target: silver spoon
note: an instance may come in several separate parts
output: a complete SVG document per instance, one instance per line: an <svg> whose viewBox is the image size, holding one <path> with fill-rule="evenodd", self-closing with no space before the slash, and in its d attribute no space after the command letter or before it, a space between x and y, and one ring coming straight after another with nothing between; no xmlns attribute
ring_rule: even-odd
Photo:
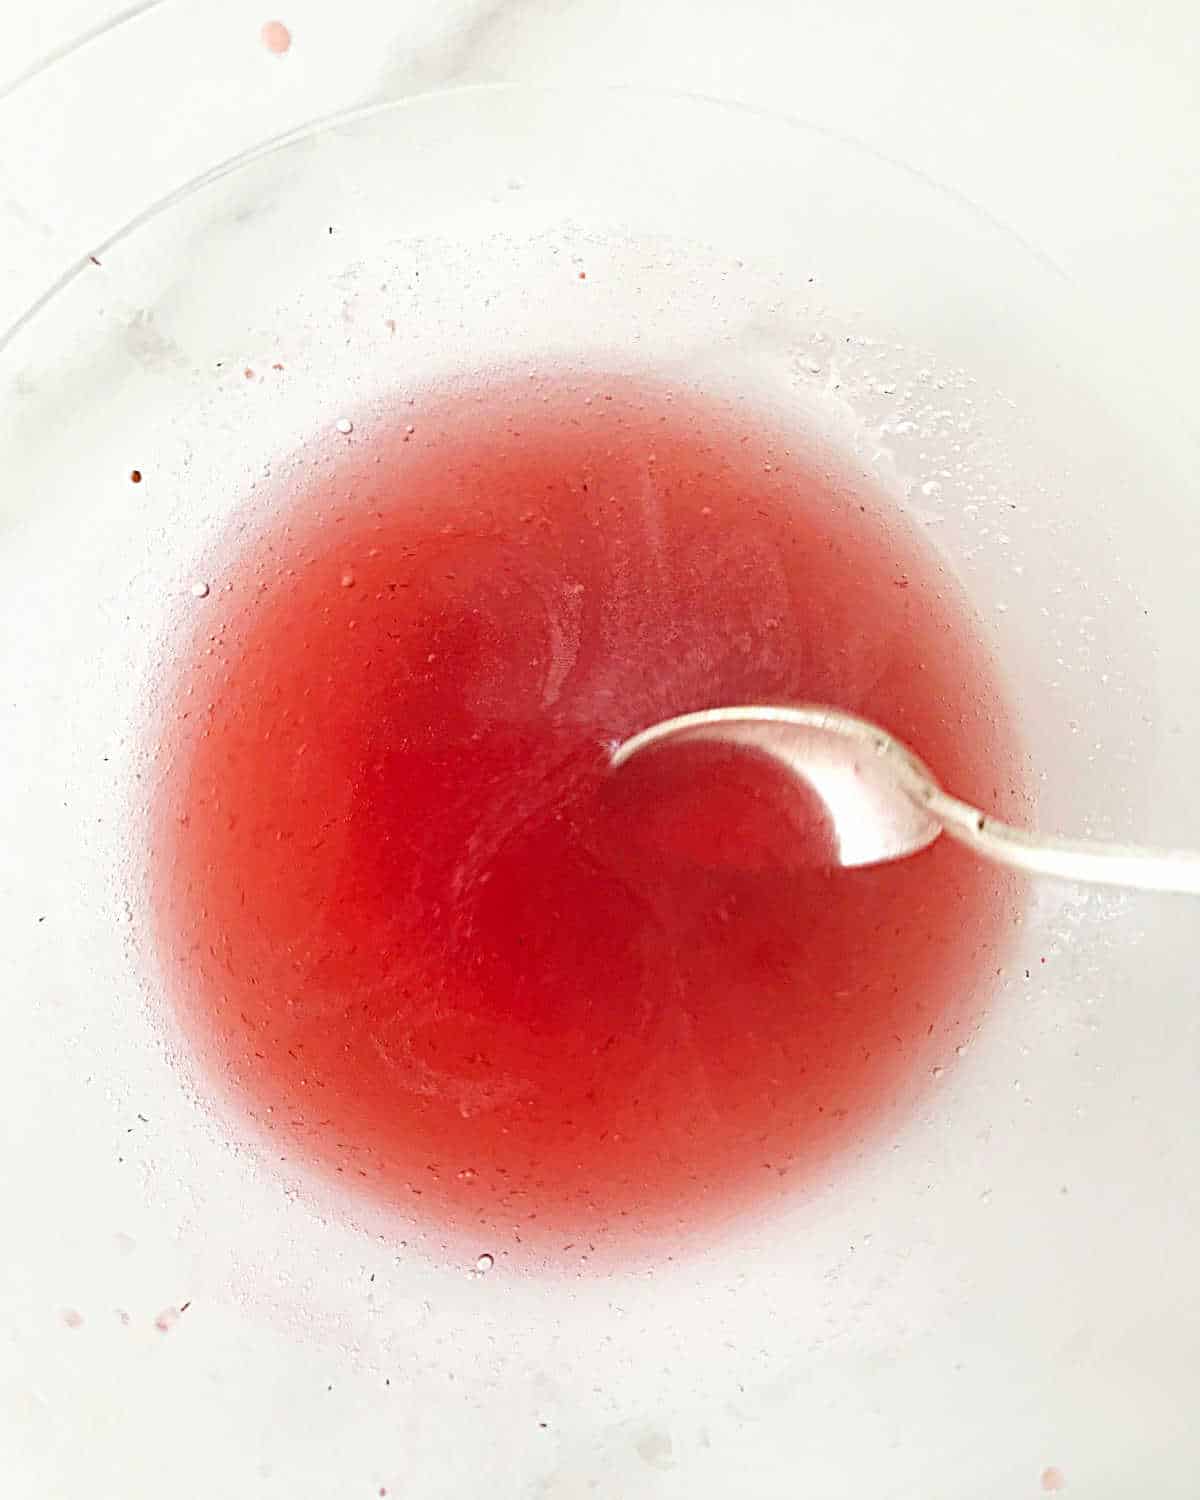
<svg viewBox="0 0 1200 1500"><path fill-rule="evenodd" d="M832 825L838 863L845 867L867 866L905 858L931 845L943 832L989 860L1023 871L1094 884L1200 895L1200 853L1044 836L1005 823L948 794L910 749L877 725L847 713L825 707L750 705L705 710L661 721L620 742L611 756L613 770L653 747L696 740L731 744L769 757L807 784L825 806Z"/></svg>

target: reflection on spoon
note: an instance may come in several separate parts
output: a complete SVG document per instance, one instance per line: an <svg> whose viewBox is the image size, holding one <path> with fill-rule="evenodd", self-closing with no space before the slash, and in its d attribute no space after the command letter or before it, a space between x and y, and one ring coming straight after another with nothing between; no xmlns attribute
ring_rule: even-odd
<svg viewBox="0 0 1200 1500"><path fill-rule="evenodd" d="M805 783L827 808L838 864L851 869L905 858L931 845L943 832L987 859L1022 871L1097 884L1200 895L1200 853L1040 836L1002 822L944 792L927 766L906 746L877 725L842 711L820 706L745 705L706 710L661 721L624 740L612 753L614 771L637 756L667 745L695 741L724 743L766 756Z"/></svg>

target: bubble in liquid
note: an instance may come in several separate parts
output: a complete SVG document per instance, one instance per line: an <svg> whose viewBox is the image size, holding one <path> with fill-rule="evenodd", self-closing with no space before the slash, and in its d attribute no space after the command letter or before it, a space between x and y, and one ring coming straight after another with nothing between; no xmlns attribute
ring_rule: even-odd
<svg viewBox="0 0 1200 1500"><path fill-rule="evenodd" d="M494 1257L489 1253L485 1252L479 1255L475 1263L475 1272L480 1275L485 1274L493 1268L494 1264Z"/></svg>
<svg viewBox="0 0 1200 1500"><path fill-rule="evenodd" d="M210 585L204 581L196 581L191 587L191 593L194 598L201 599L207 597L210 592Z"/></svg>
<svg viewBox="0 0 1200 1500"><path fill-rule="evenodd" d="M348 419L343 417L337 420L335 425L338 432L344 435L350 434L353 429L353 423Z"/></svg>

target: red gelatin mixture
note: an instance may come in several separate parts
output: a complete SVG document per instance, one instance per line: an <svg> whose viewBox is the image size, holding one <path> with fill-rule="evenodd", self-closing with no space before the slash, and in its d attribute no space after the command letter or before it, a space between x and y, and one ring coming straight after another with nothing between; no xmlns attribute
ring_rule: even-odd
<svg viewBox="0 0 1200 1500"><path fill-rule="evenodd" d="M589 372L451 385L395 410L355 414L352 437L322 434L280 495L207 563L212 587L170 668L148 858L158 950L181 1025L213 1086L275 1140L270 1154L319 1169L430 1227L499 1249L605 1243L618 1253L659 1234L711 1233L720 1219L810 1183L876 1132L975 1023L1021 903L1017 884L943 840L912 860L876 869L834 870L824 810L758 759L709 749L659 753L611 778L609 747L657 718L726 702L812 700L864 714L909 741L953 790L1003 814L1023 807L1023 768L997 674L958 587L894 502L751 402Z"/></svg>

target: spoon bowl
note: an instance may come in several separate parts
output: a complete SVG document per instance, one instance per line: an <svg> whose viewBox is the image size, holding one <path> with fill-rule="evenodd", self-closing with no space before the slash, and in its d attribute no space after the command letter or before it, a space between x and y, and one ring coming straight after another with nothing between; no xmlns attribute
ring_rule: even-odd
<svg viewBox="0 0 1200 1500"><path fill-rule="evenodd" d="M931 845L942 833L942 824L929 812L923 790L937 785L929 769L901 743L870 722L835 709L816 706L740 706L690 713L655 724L619 744L612 757L614 770L638 755L691 742L718 742L764 756L806 784L823 804L831 820L836 861L841 867L864 867L907 857Z"/></svg>

